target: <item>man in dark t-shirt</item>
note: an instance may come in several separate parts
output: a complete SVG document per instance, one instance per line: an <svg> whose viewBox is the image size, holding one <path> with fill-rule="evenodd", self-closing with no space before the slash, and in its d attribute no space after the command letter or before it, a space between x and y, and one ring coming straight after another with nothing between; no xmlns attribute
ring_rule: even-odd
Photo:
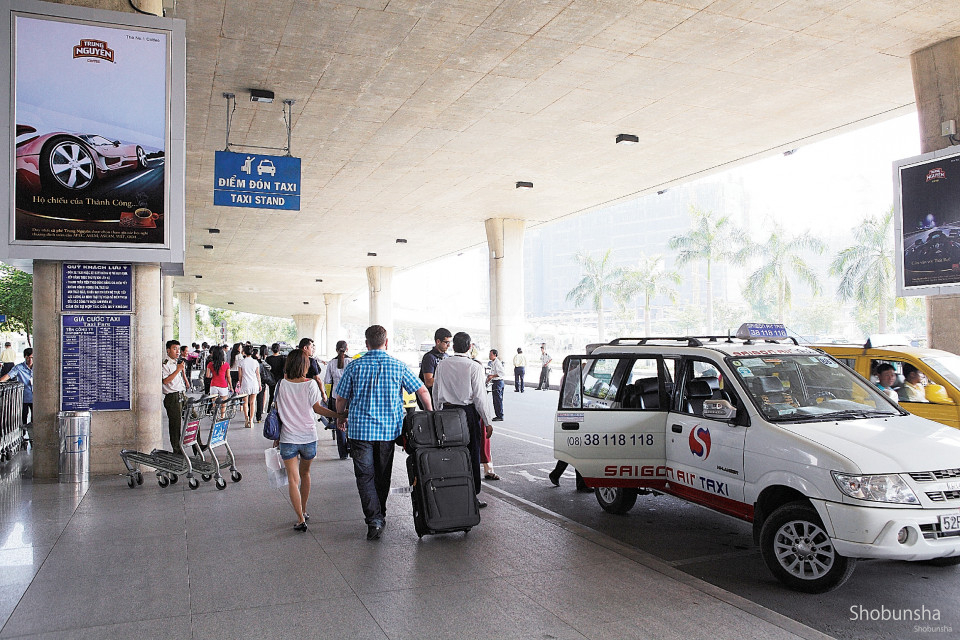
<svg viewBox="0 0 960 640"><path fill-rule="evenodd" d="M314 356L315 352L315 345L313 340L308 338L302 338L299 343L299 347L308 358L309 363L309 367L305 377L309 380L315 380L319 387L321 396L322 402L326 404L326 396L319 366Z"/></svg>
<svg viewBox="0 0 960 640"><path fill-rule="evenodd" d="M451 344L452 338L452 334L447 328L438 328L434 333L435 347L425 354L422 359L419 377L424 383L424 384L431 393L434 381L434 375L437 363L446 357L446 352ZM418 396L417 401L422 411L424 408Z"/></svg>
<svg viewBox="0 0 960 640"><path fill-rule="evenodd" d="M275 381L273 385L268 385L269 392L267 405L268 409L272 405L276 388L276 384L281 381L284 377L285 357L279 353L281 349L279 343L273 343L271 346L272 355L266 357L265 362L270 369Z"/></svg>

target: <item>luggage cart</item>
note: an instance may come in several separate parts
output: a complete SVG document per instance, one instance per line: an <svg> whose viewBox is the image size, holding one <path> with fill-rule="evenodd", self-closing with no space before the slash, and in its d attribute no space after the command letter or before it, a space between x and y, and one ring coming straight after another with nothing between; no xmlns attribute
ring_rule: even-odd
<svg viewBox="0 0 960 640"><path fill-rule="evenodd" d="M22 412L24 383L12 380L0 384L0 460L9 460L19 451L26 448L28 441L25 435L25 426L22 421Z"/></svg>
<svg viewBox="0 0 960 640"><path fill-rule="evenodd" d="M194 476L194 467L190 456L185 453L177 453L159 449L155 449L148 453L135 450L122 449L120 455L127 470L127 483L130 488L143 484L143 476L139 466L155 468L159 486L163 488L176 483L180 475L186 475L190 489L195 491L199 486L199 482ZM182 418L181 450L185 452L192 450L198 442L202 417L210 414L213 398L190 399L185 402ZM213 472L212 463L207 463L199 472Z"/></svg>
<svg viewBox="0 0 960 640"><path fill-rule="evenodd" d="M220 472L221 469L229 469L231 480L235 482L241 482L242 475L235 465L235 457L227 440L227 434L230 421L236 413L242 402L242 398L232 396L224 400L218 399L209 406L209 414L210 426L206 444L199 438L193 446L194 455L189 458L194 469L201 474L201 478L206 481L216 478L216 486L218 490L223 490L227 485ZM226 448L226 459L221 462L215 451L221 447ZM206 453L210 454L211 460L206 459Z"/></svg>

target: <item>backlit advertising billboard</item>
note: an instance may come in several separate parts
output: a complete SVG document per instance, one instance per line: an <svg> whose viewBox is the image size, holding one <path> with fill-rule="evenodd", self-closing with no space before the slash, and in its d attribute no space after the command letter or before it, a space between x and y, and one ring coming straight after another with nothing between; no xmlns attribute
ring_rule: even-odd
<svg viewBox="0 0 960 640"><path fill-rule="evenodd" d="M182 21L57 5L9 1L10 32L11 110L7 135L11 207L7 235L13 256L77 258L81 256L40 250L44 246L111 250L140 249L141 259L113 254L109 257L136 261L182 262L183 208L183 108ZM85 252L84 257L108 257Z"/></svg>
<svg viewBox="0 0 960 640"><path fill-rule="evenodd" d="M934 295L942 293L956 293L960 284L960 146L898 161L894 164L897 189L895 196L895 232L897 263L897 283L898 295Z"/></svg>

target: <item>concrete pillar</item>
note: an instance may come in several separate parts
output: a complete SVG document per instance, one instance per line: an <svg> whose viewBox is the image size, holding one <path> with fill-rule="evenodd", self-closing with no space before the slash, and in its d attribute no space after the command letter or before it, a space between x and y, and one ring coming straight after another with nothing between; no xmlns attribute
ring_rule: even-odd
<svg viewBox="0 0 960 640"><path fill-rule="evenodd" d="M383 325L387 330L388 339L393 338L392 291L392 285L393 267L369 266L366 270L369 293L369 325Z"/></svg>
<svg viewBox="0 0 960 640"><path fill-rule="evenodd" d="M197 293L192 293L182 292L178 294L179 306L179 332L178 339L182 345L189 345L194 341L195 335L195 317Z"/></svg>
<svg viewBox="0 0 960 640"><path fill-rule="evenodd" d="M490 347L498 349L501 358L506 362L511 362L517 347L524 347L523 239L525 221L516 219L493 218L485 220L485 226L489 252L490 328L491 341Z"/></svg>
<svg viewBox="0 0 960 640"><path fill-rule="evenodd" d="M163 344L174 338L173 325L174 303L174 295L173 291L174 279L170 276L163 276L162 293L162 340Z"/></svg>
<svg viewBox="0 0 960 640"><path fill-rule="evenodd" d="M341 315L341 294L324 294L324 302L326 311L325 332L326 339L325 348L325 356L332 357L336 352L336 343L342 338L340 325Z"/></svg>
<svg viewBox="0 0 960 640"><path fill-rule="evenodd" d="M318 351L322 346L319 341L322 325L323 316L316 314L298 314L291 316L297 327L297 341L305 337L312 339L316 344Z"/></svg>
<svg viewBox="0 0 960 640"><path fill-rule="evenodd" d="M951 145L949 138L941 136L941 122L949 120L960 121L960 38L952 38L911 54L911 64L919 122L922 153L935 151ZM960 354L960 295L927 296L927 331L930 347Z"/></svg>
<svg viewBox="0 0 960 640"><path fill-rule="evenodd" d="M134 265L133 272L134 313L132 318L131 359L131 411L92 412L90 450L90 471L92 475L109 475L123 472L124 468L118 454L122 447L147 451L161 446L162 391L159 379L163 349L160 308L161 286L160 267L153 265ZM36 355L34 369L34 436L36 440L33 458L35 478L56 478L59 451L57 430L60 407L61 313L61 262L36 260L34 264L34 326Z"/></svg>

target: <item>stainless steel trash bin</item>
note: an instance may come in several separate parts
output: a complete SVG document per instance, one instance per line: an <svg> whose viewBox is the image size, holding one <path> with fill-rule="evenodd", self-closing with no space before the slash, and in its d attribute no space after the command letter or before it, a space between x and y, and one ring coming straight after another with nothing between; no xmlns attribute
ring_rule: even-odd
<svg viewBox="0 0 960 640"><path fill-rule="evenodd" d="M59 482L64 483L78 483L87 482L89 477L89 442L91 419L91 413L87 411L66 411L58 413L59 421Z"/></svg>

